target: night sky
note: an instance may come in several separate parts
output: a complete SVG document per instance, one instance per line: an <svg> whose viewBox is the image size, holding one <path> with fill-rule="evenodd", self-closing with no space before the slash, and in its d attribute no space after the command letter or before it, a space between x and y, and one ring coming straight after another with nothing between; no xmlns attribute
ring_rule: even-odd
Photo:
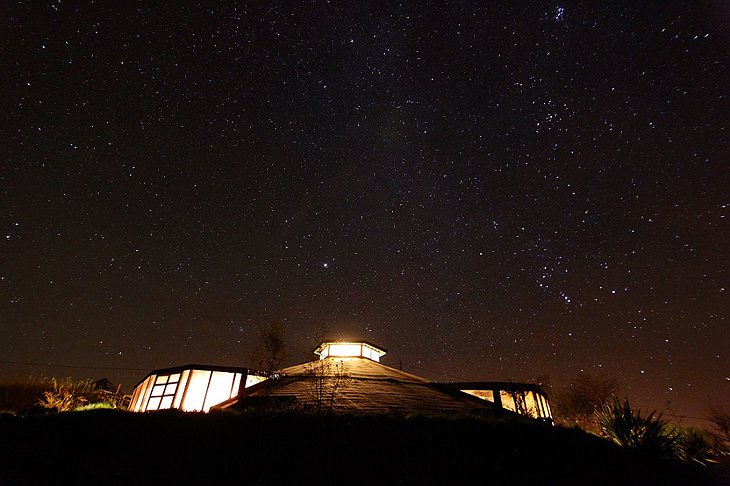
<svg viewBox="0 0 730 486"><path fill-rule="evenodd" d="M202 2L4 2L0 9L0 141L0 377L39 375L107 377L129 388L150 369L193 362L247 366L256 343L256 328L276 318L285 323L290 365L306 359L321 336L370 340L389 350L383 362L438 380L533 380L548 374L554 387L581 372L618 378L635 405L664 410L667 400L678 415L702 416L707 405L730 403L730 333L728 329L729 92L730 6L725 2L454 3L426 6L421 2Z"/></svg>

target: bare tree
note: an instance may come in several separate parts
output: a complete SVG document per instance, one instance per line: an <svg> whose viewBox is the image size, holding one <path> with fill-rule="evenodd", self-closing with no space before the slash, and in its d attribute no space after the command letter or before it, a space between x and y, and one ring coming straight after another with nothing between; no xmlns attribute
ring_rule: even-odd
<svg viewBox="0 0 730 486"><path fill-rule="evenodd" d="M287 356L283 325L277 320L273 320L267 324L257 329L258 343L254 355L254 363L260 371L266 372L268 378L265 393L267 396L270 390L271 378L275 371L279 369Z"/></svg>
<svg viewBox="0 0 730 486"><path fill-rule="evenodd" d="M342 389L348 386L351 380L348 375L349 367L345 361L333 358L325 359L308 363L305 367L308 377L307 385L308 387L307 391L317 414L326 413L331 413Z"/></svg>
<svg viewBox="0 0 730 486"><path fill-rule="evenodd" d="M556 420L564 425L578 426L589 432L600 433L600 429L597 418L597 412L607 405L613 402L620 388L616 378L596 377L581 373L570 381L560 390L553 394L552 403Z"/></svg>

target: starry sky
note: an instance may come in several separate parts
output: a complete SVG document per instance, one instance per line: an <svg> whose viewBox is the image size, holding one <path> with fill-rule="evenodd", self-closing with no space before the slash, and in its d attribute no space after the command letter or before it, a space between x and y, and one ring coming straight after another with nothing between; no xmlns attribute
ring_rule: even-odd
<svg viewBox="0 0 730 486"><path fill-rule="evenodd" d="M107 377L129 388L150 369L193 362L246 366L256 344L256 328L276 318L285 324L290 365L309 357L320 336L370 340L388 349L384 362L438 380L545 380L557 386L581 371L618 378L635 404L700 417L709 403L730 403L728 308L728 71L730 8L726 2L455 2L426 5L421 2L89 2L4 2L0 9L1 120L0 201L0 378L37 374Z"/></svg>

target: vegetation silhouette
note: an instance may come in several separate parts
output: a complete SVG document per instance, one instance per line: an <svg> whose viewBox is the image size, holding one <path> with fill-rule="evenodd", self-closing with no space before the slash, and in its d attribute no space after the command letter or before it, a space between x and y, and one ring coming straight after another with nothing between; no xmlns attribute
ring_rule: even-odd
<svg viewBox="0 0 730 486"><path fill-rule="evenodd" d="M33 484L73 482L77 484L152 484L158 481L177 484L322 484L323 475L349 485L370 484L482 484L501 481L516 484L668 485L717 484L712 468L696 469L679 462L640 454L579 430L502 420L452 419L421 416L355 415L284 413L184 413L171 410L146 413L132 413L115 410L95 410L28 417L0 415L3 439L0 443L0 484ZM83 467L67 467L83 463Z"/></svg>

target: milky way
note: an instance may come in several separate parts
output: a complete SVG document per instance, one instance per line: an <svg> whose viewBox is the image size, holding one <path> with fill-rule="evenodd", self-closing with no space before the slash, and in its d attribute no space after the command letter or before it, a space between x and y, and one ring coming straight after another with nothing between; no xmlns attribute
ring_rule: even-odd
<svg viewBox="0 0 730 486"><path fill-rule="evenodd" d="M581 371L619 378L627 395L641 406L701 417L707 404L730 402L729 334L727 329L728 225L728 57L730 12L723 2L484 4L455 3L424 9L421 4L252 2L248 7L225 2L184 3L132 2L99 4L11 2L2 7L2 107L0 311L0 375L61 374L107 376L130 387L147 369L193 362L245 366L255 345L255 327L277 318L286 325L290 364L307 359L320 336L368 339L390 350L383 361L438 380L548 380L556 387ZM66 365L111 368L91 370Z"/></svg>

